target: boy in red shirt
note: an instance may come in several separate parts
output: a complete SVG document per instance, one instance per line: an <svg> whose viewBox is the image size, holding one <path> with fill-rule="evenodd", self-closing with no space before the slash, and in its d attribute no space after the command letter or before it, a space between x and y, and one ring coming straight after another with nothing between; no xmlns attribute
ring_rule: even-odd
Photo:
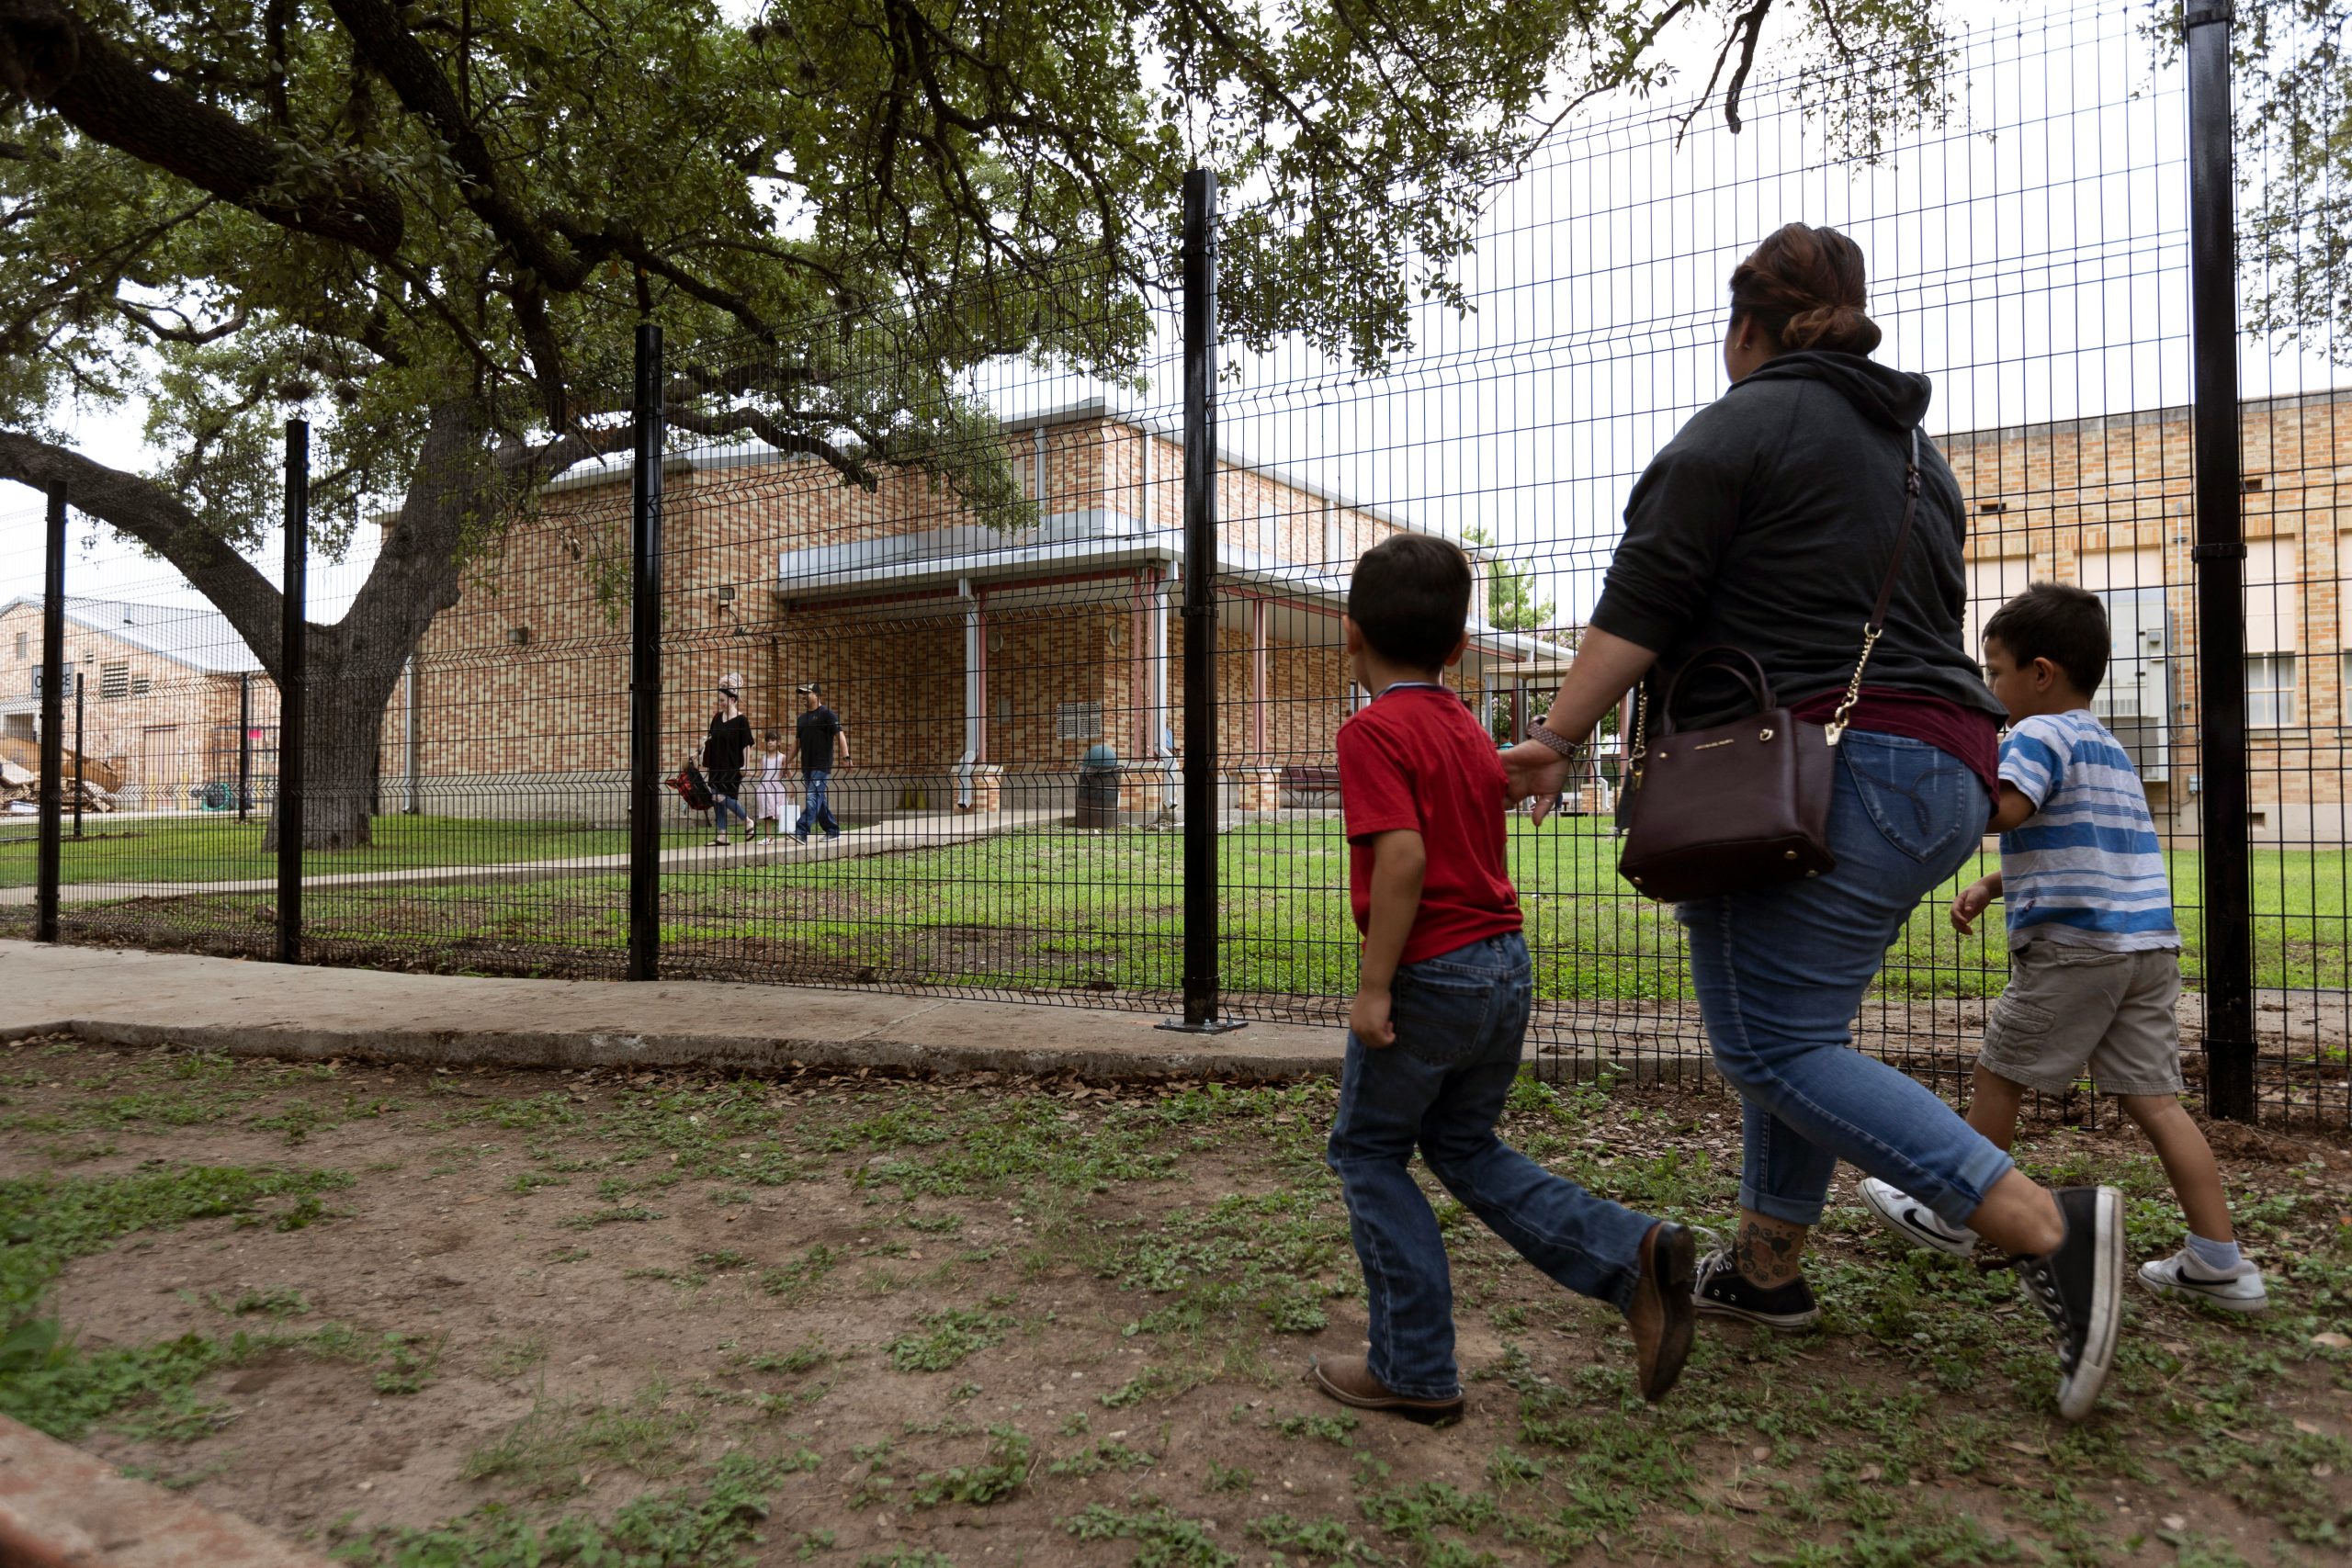
<svg viewBox="0 0 2352 1568"><path fill-rule="evenodd" d="M1349 1405L1440 1422L1461 1414L1448 1265L1438 1222L1408 1168L1416 1145L1444 1188L1531 1262L1568 1289L1618 1306L1633 1329L1639 1392L1654 1402L1673 1387L1692 1341L1693 1235L1589 1193L1502 1144L1494 1131L1520 1065L1532 997L1532 969L1505 862L1505 775L1493 742L1441 678L1464 655L1473 580L1468 558L1448 540L1399 534L1361 558L1351 586L1345 637L1356 681L1375 697L1339 729L1337 750L1351 864L1351 905L1364 942L1329 1161L1341 1180L1370 1303L1369 1355L1318 1361L1313 1374L1323 1392Z"/></svg>

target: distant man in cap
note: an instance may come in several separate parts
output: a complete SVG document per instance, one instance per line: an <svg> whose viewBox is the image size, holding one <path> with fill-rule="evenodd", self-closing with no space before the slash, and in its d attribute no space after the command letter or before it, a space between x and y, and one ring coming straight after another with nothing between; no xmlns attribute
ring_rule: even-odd
<svg viewBox="0 0 2352 1568"><path fill-rule="evenodd" d="M795 829L795 839L806 842L812 825L821 827L828 840L838 837L842 829L828 807L827 788L831 772L852 765L846 733L837 714L825 704L819 683L809 682L797 687L804 701L804 711L797 719L795 742L786 768L799 763L805 781L804 806Z"/></svg>

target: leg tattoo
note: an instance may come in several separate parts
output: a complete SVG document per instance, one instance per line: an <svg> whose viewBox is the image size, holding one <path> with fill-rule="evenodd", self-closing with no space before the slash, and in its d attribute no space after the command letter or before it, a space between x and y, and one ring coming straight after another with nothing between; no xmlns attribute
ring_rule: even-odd
<svg viewBox="0 0 2352 1568"><path fill-rule="evenodd" d="M1810 1227L1776 1220L1743 1210L1734 1246L1733 1258L1740 1275L1751 1283L1767 1289L1795 1280L1801 1272L1801 1258Z"/></svg>

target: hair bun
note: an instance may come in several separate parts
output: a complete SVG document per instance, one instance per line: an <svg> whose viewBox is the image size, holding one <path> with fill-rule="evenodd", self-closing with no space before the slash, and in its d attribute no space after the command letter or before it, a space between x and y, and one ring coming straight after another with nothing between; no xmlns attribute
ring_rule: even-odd
<svg viewBox="0 0 2352 1568"><path fill-rule="evenodd" d="M1861 309L1849 305L1826 305L1798 311L1791 316L1780 337L1786 347L1793 350L1815 349L1867 355L1879 345L1883 335L1879 327Z"/></svg>
<svg viewBox="0 0 2352 1568"><path fill-rule="evenodd" d="M1735 313L1754 317L1775 342L1776 351L1812 349L1867 355L1880 344L1883 333L1862 309L1867 298L1866 267L1861 250L1850 238L1833 229L1792 222L1770 234L1733 272L1730 288Z"/></svg>

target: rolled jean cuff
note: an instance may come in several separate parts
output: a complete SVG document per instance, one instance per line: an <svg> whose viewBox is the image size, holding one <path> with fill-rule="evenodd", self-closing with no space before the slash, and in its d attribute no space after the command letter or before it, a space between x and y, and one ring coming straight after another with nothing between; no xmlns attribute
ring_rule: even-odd
<svg viewBox="0 0 2352 1568"><path fill-rule="evenodd" d="M1769 1195L1743 1181L1739 1190L1737 1202L1742 1209L1781 1223L1811 1227L1819 1223L1826 1203L1820 1200L1808 1201Z"/></svg>
<svg viewBox="0 0 2352 1568"><path fill-rule="evenodd" d="M1883 1177L1948 1223L1963 1227L1992 1189L2015 1165L2009 1154L1982 1138L1963 1159L1957 1173L1950 1181L1939 1181L1922 1169L1907 1176L1890 1174ZM1819 1223L1826 1208L1826 1201L1809 1201L1767 1194L1743 1181L1737 1197L1740 1208L1778 1222L1812 1227Z"/></svg>
<svg viewBox="0 0 2352 1568"><path fill-rule="evenodd" d="M1982 1140L1962 1160L1959 1171L1949 1183L1904 1184L1906 1193L1928 1207L1947 1224L1964 1226L1993 1188L2015 1167L2010 1155L1987 1140Z"/></svg>

